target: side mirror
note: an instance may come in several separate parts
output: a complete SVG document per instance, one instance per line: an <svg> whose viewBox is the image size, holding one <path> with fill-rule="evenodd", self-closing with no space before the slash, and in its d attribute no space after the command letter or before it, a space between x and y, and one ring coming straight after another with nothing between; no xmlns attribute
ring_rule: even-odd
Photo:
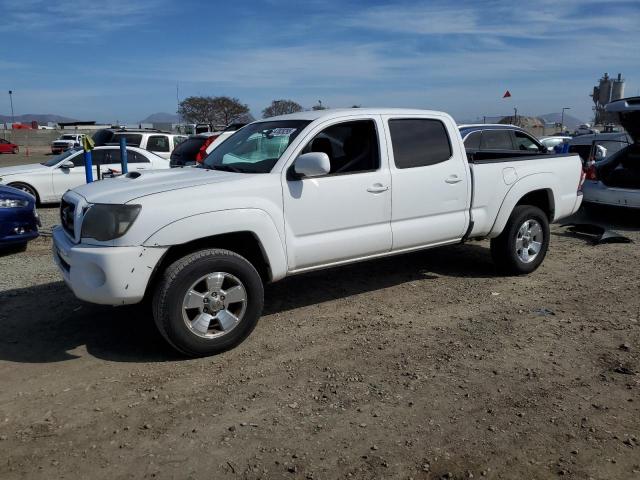
<svg viewBox="0 0 640 480"><path fill-rule="evenodd" d="M301 155L294 161L294 170L297 175L301 177L314 177L328 174L330 170L330 160L327 154L322 152L311 152Z"/></svg>
<svg viewBox="0 0 640 480"><path fill-rule="evenodd" d="M546 151L550 153L556 152L555 151L554 147L548 146L550 147L546 147Z"/></svg>
<svg viewBox="0 0 640 480"><path fill-rule="evenodd" d="M73 161L67 160L60 164L60 168L65 169L71 169L75 167Z"/></svg>

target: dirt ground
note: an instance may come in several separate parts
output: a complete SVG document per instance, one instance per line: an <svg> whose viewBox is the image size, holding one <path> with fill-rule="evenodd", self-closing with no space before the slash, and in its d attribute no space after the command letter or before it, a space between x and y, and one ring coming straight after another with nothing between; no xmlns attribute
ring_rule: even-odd
<svg viewBox="0 0 640 480"><path fill-rule="evenodd" d="M41 146L29 147L28 152L26 147L20 145L20 150L18 154L0 154L0 168L4 167L34 163L40 163L45 161L52 157L51 151L49 146Z"/></svg>
<svg viewBox="0 0 640 480"><path fill-rule="evenodd" d="M138 307L101 307L80 302L61 282L50 258L50 237L31 242L27 253L0 256L0 479L37 478L112 479L137 478L437 479L441 478L536 479L557 478L640 479L640 218L600 211L595 220L612 223L637 243L594 246L554 225L550 251L540 270L525 277L501 277L491 264L486 241L444 248L290 278L267 288L265 313L252 335L238 348L213 358L183 360L165 345L145 310ZM56 221L56 208L41 209L46 226Z"/></svg>

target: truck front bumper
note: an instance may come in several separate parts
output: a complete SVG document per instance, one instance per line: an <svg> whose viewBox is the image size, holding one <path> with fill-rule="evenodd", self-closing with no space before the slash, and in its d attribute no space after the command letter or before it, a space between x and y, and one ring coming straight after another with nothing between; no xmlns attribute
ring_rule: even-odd
<svg viewBox="0 0 640 480"><path fill-rule="evenodd" d="M140 302L144 296L148 283L155 268L168 248L163 248L135 246L131 247L104 247L76 244L69 239L61 226L56 226L53 230L53 257L66 283L78 298L92 303L108 305L119 305L134 304Z"/></svg>

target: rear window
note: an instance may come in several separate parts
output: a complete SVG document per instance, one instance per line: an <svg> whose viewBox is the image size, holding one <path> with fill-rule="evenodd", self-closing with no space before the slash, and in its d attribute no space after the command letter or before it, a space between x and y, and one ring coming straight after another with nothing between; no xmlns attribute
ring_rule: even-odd
<svg viewBox="0 0 640 480"><path fill-rule="evenodd" d="M126 139L126 144L129 146L135 146L139 147L142 139L142 134L124 133L116 133L114 137L114 142L119 142L120 137L124 136Z"/></svg>
<svg viewBox="0 0 640 480"><path fill-rule="evenodd" d="M445 126L441 121L433 119L394 119L389 121L389 125L394 155L394 160L396 167L402 169L433 165L448 160L452 154L450 141Z"/></svg>
<svg viewBox="0 0 640 480"><path fill-rule="evenodd" d="M482 133L481 131L477 131L468 135L464 142L465 148L473 150L480 150L480 145Z"/></svg>
<svg viewBox="0 0 640 480"><path fill-rule="evenodd" d="M189 138L177 146L172 153L172 157L178 157L186 159L193 159L194 161L197 154L200 149L204 144L207 138Z"/></svg>
<svg viewBox="0 0 640 480"><path fill-rule="evenodd" d="M480 148L482 150L513 150L514 148L510 131L508 130L483 130Z"/></svg>

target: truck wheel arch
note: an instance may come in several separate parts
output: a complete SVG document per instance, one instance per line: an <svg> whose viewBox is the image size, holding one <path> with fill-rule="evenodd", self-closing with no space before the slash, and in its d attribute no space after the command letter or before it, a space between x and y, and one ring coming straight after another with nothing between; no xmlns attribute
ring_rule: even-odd
<svg viewBox="0 0 640 480"><path fill-rule="evenodd" d="M144 242L145 246L152 247L165 246L169 247L157 269L163 266L165 262L204 248L220 248L232 251L257 264L256 268L266 282L278 280L286 275L287 267L284 243L274 223L266 212L258 209L240 209L205 213L183 218L165 226L154 233Z"/></svg>
<svg viewBox="0 0 640 480"><path fill-rule="evenodd" d="M493 238L499 235L503 230L512 212L517 205L532 205L537 207L547 214L550 223L552 223L555 217L556 194L557 188L557 181L554 175L550 173L539 173L530 175L522 178L515 183L508 192L503 201L489 236ZM540 185L546 186L540 189Z"/></svg>

